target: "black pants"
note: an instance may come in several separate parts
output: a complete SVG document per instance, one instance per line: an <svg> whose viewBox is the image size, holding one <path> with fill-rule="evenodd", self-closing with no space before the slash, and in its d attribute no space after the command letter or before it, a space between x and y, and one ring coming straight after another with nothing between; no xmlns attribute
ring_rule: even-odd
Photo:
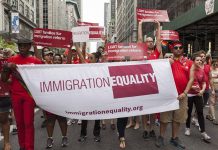
<svg viewBox="0 0 218 150"><path fill-rule="evenodd" d="M204 92L203 96L204 106L207 104L209 97L209 90L208 90Z"/></svg>
<svg viewBox="0 0 218 150"><path fill-rule="evenodd" d="M100 120L95 120L94 128L93 131L93 135L96 136L100 136L100 128L101 130L100 124ZM88 121L86 120L82 120L81 131L81 136L86 136L87 134L87 127Z"/></svg>
<svg viewBox="0 0 218 150"><path fill-rule="evenodd" d="M195 105L198 118L198 121L200 126L201 132L205 132L205 125L203 113L203 101L202 97L198 96L194 96L192 97L188 97L188 117L186 123L186 127L189 128L190 128L191 117L193 106L194 103Z"/></svg>
<svg viewBox="0 0 218 150"><path fill-rule="evenodd" d="M117 121L117 127L119 135L119 138L124 137L125 137L125 131L128 120L127 116L126 118L118 118Z"/></svg>

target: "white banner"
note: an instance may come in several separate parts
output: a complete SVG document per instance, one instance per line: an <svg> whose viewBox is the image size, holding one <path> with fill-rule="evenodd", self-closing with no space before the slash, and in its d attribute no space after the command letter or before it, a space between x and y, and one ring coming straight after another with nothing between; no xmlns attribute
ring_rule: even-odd
<svg viewBox="0 0 218 150"><path fill-rule="evenodd" d="M105 63L95 64L83 64L69 65L65 64L57 65L37 65L33 66L23 65L19 65L18 69L36 102L38 106L47 111L56 114L70 118L90 120L116 118L156 113L161 112L178 109L179 107L177 97L178 95L173 78L170 64L168 60L151 60L153 61L135 62Z"/></svg>
<svg viewBox="0 0 218 150"><path fill-rule="evenodd" d="M11 15L11 32L14 33L19 33L19 13L12 12Z"/></svg>
<svg viewBox="0 0 218 150"><path fill-rule="evenodd" d="M101 42L102 40L102 38L104 34L104 27L94 26L78 26L80 27L76 27L72 28L73 40L73 42Z"/></svg>

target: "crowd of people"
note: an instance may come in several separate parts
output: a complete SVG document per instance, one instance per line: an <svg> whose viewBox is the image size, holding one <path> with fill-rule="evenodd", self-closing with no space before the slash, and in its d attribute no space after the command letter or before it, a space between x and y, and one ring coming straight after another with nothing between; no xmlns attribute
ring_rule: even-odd
<svg viewBox="0 0 218 150"><path fill-rule="evenodd" d="M184 131L185 136L191 136L191 132L190 125L192 121L198 127L202 138L205 142L210 143L211 137L206 133L206 129L203 110L205 105L209 105L209 111L205 118L209 120L214 124L217 125L215 113L215 106L218 93L218 60L209 61L206 58L206 53L202 50L194 53L191 59L184 57L184 50L183 43L179 41L174 41L169 44L169 49L173 52L171 56L164 57L162 51L160 33L160 23L155 20L156 30L156 45L152 37L148 37L143 41L142 27L143 19L138 26L138 43L146 42L147 48L146 55L148 60L168 58L170 62L175 83L178 93L179 109L173 111L156 114L147 114L142 116L119 118L117 120L117 126L115 126L115 119L111 119L111 129L118 131L119 146L122 150L126 148L125 133L126 128L134 127L136 131L140 125L140 118L142 119L143 133L143 138L147 140L151 138L156 139L155 145L160 148L164 146L165 134L168 122L172 124L172 135L169 143L185 150L185 146L179 137L179 131L181 124L186 124ZM104 51L104 47L100 47L93 53L86 55L84 52L86 48L86 44L84 42L81 49L80 43L71 43L70 49L67 49L63 55L54 53L49 47L44 47L41 55L33 41L21 38L17 42L19 53L13 56L7 54L2 50L1 59L3 63L1 73L1 89L3 89L0 93L0 121L4 138L4 150L10 150L11 146L9 140L9 132L10 128L9 117L9 113L13 110L18 131L18 138L20 150L34 150L34 114L35 102L25 83L17 70L17 64L21 65L28 64L71 64L102 63L106 62L107 55ZM52 148L54 143L53 136L54 127L57 119L61 131L62 137L61 147L65 147L68 145L67 130L68 126L75 122L75 121L43 110L44 125L46 128L48 137L47 141L46 148ZM106 128L105 120L95 120L93 132L95 142L101 142L100 130ZM85 142L87 137L87 120L78 120L78 124L81 124L81 130L78 142ZM160 134L155 133L155 124L160 125ZM34 48L34 53L29 52L32 45ZM194 103L195 108L195 112L192 112Z"/></svg>

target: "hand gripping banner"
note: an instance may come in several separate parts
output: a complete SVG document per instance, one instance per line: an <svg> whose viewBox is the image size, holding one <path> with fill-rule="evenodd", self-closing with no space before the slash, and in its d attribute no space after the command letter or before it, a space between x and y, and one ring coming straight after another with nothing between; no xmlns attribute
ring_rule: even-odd
<svg viewBox="0 0 218 150"><path fill-rule="evenodd" d="M178 95L173 78L170 64L168 60L151 60L153 61L133 62L124 62L110 63L66 65L68 64L54 65L19 65L18 70L30 91L37 105L43 109L49 112L70 118L89 120L104 119L117 118L142 115L174 110L179 108L179 103L177 99Z"/></svg>

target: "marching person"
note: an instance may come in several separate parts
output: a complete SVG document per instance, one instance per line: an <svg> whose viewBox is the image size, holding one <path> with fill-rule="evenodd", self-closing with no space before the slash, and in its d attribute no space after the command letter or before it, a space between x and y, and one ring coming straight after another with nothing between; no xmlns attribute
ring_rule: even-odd
<svg viewBox="0 0 218 150"><path fill-rule="evenodd" d="M159 22L155 20L154 21L155 25L156 23L156 45L154 45L154 41L153 38L149 37L147 37L145 42L147 46L146 57L147 55L147 60L152 60L156 59L163 58L162 53L161 39L160 34L160 22ZM149 114L151 115L146 115L142 116L142 120L144 128L143 137L144 139L155 138L156 136L154 129L155 127L156 114ZM138 43L142 43L143 41L143 39L142 24L147 21L142 20L139 22L138 29ZM150 119L149 127L147 124L149 117Z"/></svg>
<svg viewBox="0 0 218 150"><path fill-rule="evenodd" d="M46 114L46 120L47 118L46 125L47 132L48 136L46 149L47 148L52 148L54 143L53 137L53 133L56 119L58 122L61 130L62 136L62 140L61 145L62 147L66 147L68 145L67 130L67 121L66 117L59 116L51 113L49 112L45 112ZM63 62L62 58L60 54L56 54L53 56L53 60L52 63L55 64L62 64Z"/></svg>
<svg viewBox="0 0 218 150"><path fill-rule="evenodd" d="M197 53L193 54L193 59L192 57L194 68L195 68L194 73L194 82L192 86L190 91L188 93L188 117L186 123L185 135L190 136L191 132L190 131L190 127L192 111L193 105L194 104L196 109L198 120L200 126L202 138L205 141L209 143L211 139L207 134L205 131L205 123L204 119L203 110L204 104L203 106L203 101L202 97L204 92L206 88L206 79L204 71L201 67L202 63L201 56L198 54L200 53Z"/></svg>
<svg viewBox="0 0 218 150"><path fill-rule="evenodd" d="M11 107L10 89L9 83L5 83L0 80L0 123L1 123L2 131L4 138L4 146L3 150L11 150L11 146L9 140L10 125L9 118L9 114ZM3 65L6 63L7 63L8 58L10 58L11 54L11 50L9 49L4 49L2 54L2 58L0 58L1 63L0 70L0 78L1 80L1 72L2 74L4 70L2 70Z"/></svg>
<svg viewBox="0 0 218 150"><path fill-rule="evenodd" d="M212 63L211 71L214 87L215 91L215 95L210 94L209 103L209 108L208 115L206 115L206 119L210 120L214 125L218 125L218 123L216 119L215 112L215 106L218 96L218 61L216 58Z"/></svg>
<svg viewBox="0 0 218 150"><path fill-rule="evenodd" d="M87 129L88 121L86 120L82 120L81 128L80 137L78 140L79 142L83 142L86 141L87 135ZM99 142L101 141L100 132L101 129L100 124L100 120L95 120L94 128L93 130L94 140L95 142ZM92 63L98 63L100 59L101 55L101 53L99 52L94 52L96 53L91 53L88 58L89 62ZM77 52L80 51L78 46L75 48L78 49ZM82 62L84 62L83 60Z"/></svg>
<svg viewBox="0 0 218 150"><path fill-rule="evenodd" d="M81 137L77 140L80 142L85 142L87 137L87 129L88 121L86 120L82 120L80 136ZM93 133L95 137L94 136L94 140L95 142L99 142L101 141L100 134L100 120L95 120L95 123ZM101 55L101 53L97 52L95 53L91 53L88 58L89 62L92 63L98 63ZM78 43L75 44L76 51L79 57L79 61L82 63L86 63L86 61L82 54ZM67 59L67 63L70 64L72 63L72 59L73 51L75 50L70 50L68 53Z"/></svg>
<svg viewBox="0 0 218 150"><path fill-rule="evenodd" d="M188 107L187 100L187 94L189 91L193 83L194 79L194 66L193 68L192 63L190 60L183 56L183 46L181 42L177 41L170 44L170 48L173 54L173 58L171 61L171 66L173 75L178 93L179 95L177 99L179 100L179 109L177 110L166 112L161 113L160 120L160 135L157 139L155 144L158 148L164 146L164 137L167 126L168 123L172 121L172 136L170 142L170 143L176 147L180 148L185 149L184 145L180 140L178 136L179 132L179 129L181 124L186 122L187 116L187 111Z"/></svg>
<svg viewBox="0 0 218 150"><path fill-rule="evenodd" d="M12 104L13 108L18 130L18 137L20 148L20 150L34 150L34 113L35 103L26 86L20 75L16 69L18 65L39 64L43 63L40 60L32 56L30 56L29 51L31 47L32 43L32 41L28 39L23 38L18 40L17 45L18 43L19 54L15 55L8 59L8 63L4 65L2 75L2 81L7 82L11 74L12 76L11 92Z"/></svg>
<svg viewBox="0 0 218 150"><path fill-rule="evenodd" d="M205 91L203 95L204 102L204 106L207 105L209 97L210 91L211 88L211 92L212 96L215 96L215 92L212 78L211 69L210 65L207 64L206 59L206 52L202 50L200 51L199 52L199 53L202 59L202 67L204 71L206 76L205 75L206 79L206 87Z"/></svg>

